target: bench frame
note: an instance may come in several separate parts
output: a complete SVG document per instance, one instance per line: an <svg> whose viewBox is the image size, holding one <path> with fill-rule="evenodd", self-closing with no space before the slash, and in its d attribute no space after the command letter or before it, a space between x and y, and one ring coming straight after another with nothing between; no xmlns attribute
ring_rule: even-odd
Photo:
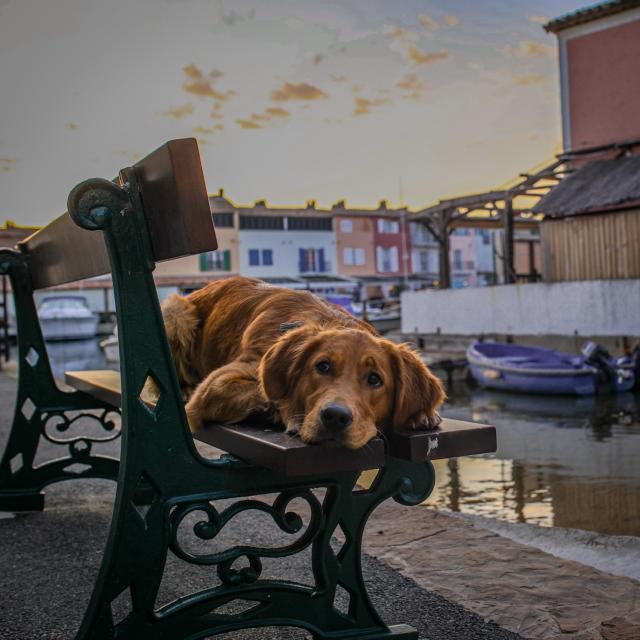
<svg viewBox="0 0 640 640"><path fill-rule="evenodd" d="M68 211L78 226L104 235L112 271L119 331L121 370L122 437L120 461L91 454L91 439L81 438L59 443L70 451L64 458L33 468L38 441L47 436L45 421L66 412L99 410L98 419L110 438L118 435L107 415L118 408L81 391L69 393L58 390L52 376L34 304L25 255L7 249L0 253L0 269L11 277L19 325L19 388L13 427L0 467L0 509L43 509L42 487L52 482L79 477L117 478L117 492L111 526L95 587L77 639L125 638L129 639L202 638L242 628L278 625L304 627L317 639L417 639L419 633L405 625L386 627L367 595L361 569L362 538L367 519L378 504L390 497L405 506L423 503L433 489L436 474L430 461L413 462L388 455L369 490L356 487L359 471L319 473L294 480L227 454L218 460L206 460L197 451L188 426L176 373L166 336L152 273L155 265L137 171L132 167L121 172L120 186L101 178L81 183L69 194ZM240 544L219 552L195 552L183 541L187 535L201 545L212 540L234 516L247 511L266 513L293 541L275 549ZM216 568L219 584L158 607L157 598L169 552L190 564ZM261 579L262 559L289 557L311 547L313 586L281 580ZM154 408L140 397L148 378L152 378L161 393ZM239 599L254 606L237 614L217 610ZM302 500L311 516L307 524L290 506L293 500ZM128 613L116 619L113 603L124 595L129 604ZM335 603L339 587L348 594L348 610L342 612ZM332 538L341 531L345 541L337 553L332 548ZM253 499L251 495L278 494L273 504ZM66 468L80 461L88 467L78 475ZM238 499L224 509L216 508L215 501L232 498ZM29 419L22 410L28 398L35 407ZM148 496L147 507L140 507L137 498L141 490ZM61 433L69 426L69 418L59 418ZM16 456L21 456L22 468L15 470ZM198 522L189 527L195 513ZM317 489L326 491L319 499Z"/></svg>

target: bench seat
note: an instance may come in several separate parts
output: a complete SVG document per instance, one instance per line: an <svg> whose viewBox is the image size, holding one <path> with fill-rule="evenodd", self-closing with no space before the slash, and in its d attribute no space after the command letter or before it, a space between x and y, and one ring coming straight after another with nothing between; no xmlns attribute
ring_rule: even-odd
<svg viewBox="0 0 640 640"><path fill-rule="evenodd" d="M285 477L295 477L313 474L373 469L384 466L385 454L416 462L491 452L496 451L496 432L493 426L445 418L438 429L427 431L416 431L390 434L384 439L376 437L367 446L355 451L342 448L321 448L316 445L309 445L277 428L268 428L251 424L229 425L209 424L193 435L195 439L223 450L239 458L269 469ZM65 373L65 383L116 407L121 407L121 390L120 373L110 370L92 371L69 371ZM152 407L153 401L148 398L144 401Z"/></svg>

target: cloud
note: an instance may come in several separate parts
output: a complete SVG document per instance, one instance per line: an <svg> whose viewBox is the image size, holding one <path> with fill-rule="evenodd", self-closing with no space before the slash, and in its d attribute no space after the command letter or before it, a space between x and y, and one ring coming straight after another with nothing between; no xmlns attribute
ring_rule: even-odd
<svg viewBox="0 0 640 640"><path fill-rule="evenodd" d="M548 16L540 15L531 15L533 16L528 16L528 21L534 24L539 25L543 25L549 22L550 18Z"/></svg>
<svg viewBox="0 0 640 640"><path fill-rule="evenodd" d="M418 35L414 31L398 25L386 25L383 31L386 36L401 43L414 42L418 40Z"/></svg>
<svg viewBox="0 0 640 640"><path fill-rule="evenodd" d="M556 49L553 45L541 42L528 40L518 42L516 46L509 44L505 45L502 50L503 54L510 57L524 58L543 57L554 58L556 54Z"/></svg>
<svg viewBox="0 0 640 640"><path fill-rule="evenodd" d="M210 116L213 119L223 119L224 117L221 111L222 111L223 104L220 102L215 102L213 106L211 111Z"/></svg>
<svg viewBox="0 0 640 640"><path fill-rule="evenodd" d="M432 53L423 51L414 45L411 45L408 50L408 54L411 61L418 66L426 65L436 63L445 60L449 57L448 51L444 50Z"/></svg>
<svg viewBox="0 0 640 640"><path fill-rule="evenodd" d="M343 83L348 81L348 78L344 75L338 75L332 74L331 73L330 78L333 82L339 83Z"/></svg>
<svg viewBox="0 0 640 640"><path fill-rule="evenodd" d="M513 80L515 84L523 86L538 85L543 83L545 79L542 75L538 74L523 74L525 75L514 76Z"/></svg>
<svg viewBox="0 0 640 640"><path fill-rule="evenodd" d="M12 171L16 162L16 159L7 157L0 157L0 171L8 173Z"/></svg>
<svg viewBox="0 0 640 640"><path fill-rule="evenodd" d="M215 86L216 81L223 77L223 72L215 68L207 74L206 74L194 64L190 64L182 68L187 80L182 85L183 90L199 97L211 98L223 102L227 100L232 96L235 95L235 91L220 91Z"/></svg>
<svg viewBox="0 0 640 640"><path fill-rule="evenodd" d="M421 24L426 28L432 30L436 30L439 28L439 24L435 20L429 16L425 14L419 14L418 18Z"/></svg>
<svg viewBox="0 0 640 640"><path fill-rule="evenodd" d="M70 122L66 124L66 128L70 130L75 130L79 127L78 126L77 124L73 122Z"/></svg>
<svg viewBox="0 0 640 640"><path fill-rule="evenodd" d="M177 119L181 119L190 115L194 112L194 105L191 103L187 103L177 107L171 107L165 111L159 112L156 114L162 116L169 117Z"/></svg>
<svg viewBox="0 0 640 640"><path fill-rule="evenodd" d="M277 118L286 118L290 116L290 112L284 108L278 107L268 107L265 111L269 116Z"/></svg>
<svg viewBox="0 0 640 640"><path fill-rule="evenodd" d="M216 124L212 127L198 126L194 128L194 132L206 135L212 135L220 131L224 130L224 124Z"/></svg>
<svg viewBox="0 0 640 640"><path fill-rule="evenodd" d="M322 54L318 53L314 55L312 59L313 64L316 65L320 64L323 60L325 56Z"/></svg>
<svg viewBox="0 0 640 640"><path fill-rule="evenodd" d="M389 97L374 99L368 99L361 96L354 96L354 103L355 107L353 113L354 116L359 116L369 114L372 108L378 107L390 104L391 101Z"/></svg>
<svg viewBox="0 0 640 640"><path fill-rule="evenodd" d="M328 95L321 89L313 85L303 82L297 84L293 83L285 82L280 88L272 91L271 96L271 100L281 102L294 100L309 101L328 98Z"/></svg>
<svg viewBox="0 0 640 640"><path fill-rule="evenodd" d="M271 120L269 116L261 114L253 113L252 112L250 119L254 122L267 122Z"/></svg>
<svg viewBox="0 0 640 640"><path fill-rule="evenodd" d="M259 124L258 124L251 120L243 119L236 119L236 123L242 128L247 129L260 129L263 127Z"/></svg>
<svg viewBox="0 0 640 640"><path fill-rule="evenodd" d="M458 17L454 15L445 15L443 18L444 23L448 26L450 27L454 27L460 25L460 21Z"/></svg>
<svg viewBox="0 0 640 640"><path fill-rule="evenodd" d="M406 75L399 81L396 84L397 87L405 90L414 91L422 91L424 88L424 82L414 74L412 73Z"/></svg>

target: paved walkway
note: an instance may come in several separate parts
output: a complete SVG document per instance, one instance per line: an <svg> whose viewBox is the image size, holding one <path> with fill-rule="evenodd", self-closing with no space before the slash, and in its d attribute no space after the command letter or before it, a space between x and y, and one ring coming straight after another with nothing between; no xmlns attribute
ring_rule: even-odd
<svg viewBox="0 0 640 640"><path fill-rule="evenodd" d="M0 639L5 640L59 640L73 637L85 608L97 573L110 520L115 488L112 482L83 480L63 483L48 488L45 512L0 517ZM364 573L371 597L388 624L405 623L420 629L421 637L433 640L517 640L519 636L504 630L438 594L428 591L379 560L365 554L363 559ZM172 557L166 567L160 597L162 603L189 592L209 586L207 570L192 567ZM310 572L302 557L265 562L265 571L271 576L309 582ZM11 419L15 382L0 374L0 404L4 409L0 417L0 441L4 442ZM302 630L273 628L239 632L224 637L258 640L304 638L309 636ZM247 538L247 529L230 523L225 529L225 535L236 540ZM55 446L46 443L39 455L45 458L55 452ZM261 530L262 539L269 543L268 532ZM415 508L401 511L420 511Z"/></svg>

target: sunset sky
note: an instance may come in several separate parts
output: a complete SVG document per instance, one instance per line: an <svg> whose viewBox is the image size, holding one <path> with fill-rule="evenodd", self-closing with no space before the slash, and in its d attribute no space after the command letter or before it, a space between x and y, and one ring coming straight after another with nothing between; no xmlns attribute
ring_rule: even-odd
<svg viewBox="0 0 640 640"><path fill-rule="evenodd" d="M383 197L398 205L401 178L405 205L416 210L437 199L492 188L559 152L560 132L556 39L540 26L548 19L584 6L584 0L505 1L351 0L324 2L317 0L0 0L0 222L9 219L21 224L44 224L64 209L68 192L77 182L90 177L108 177L171 138L197 136L210 192L223 186L230 197L243 205L265 197L272 204L297 205L313 198L323 207L345 198L349 205L374 205Z"/></svg>

